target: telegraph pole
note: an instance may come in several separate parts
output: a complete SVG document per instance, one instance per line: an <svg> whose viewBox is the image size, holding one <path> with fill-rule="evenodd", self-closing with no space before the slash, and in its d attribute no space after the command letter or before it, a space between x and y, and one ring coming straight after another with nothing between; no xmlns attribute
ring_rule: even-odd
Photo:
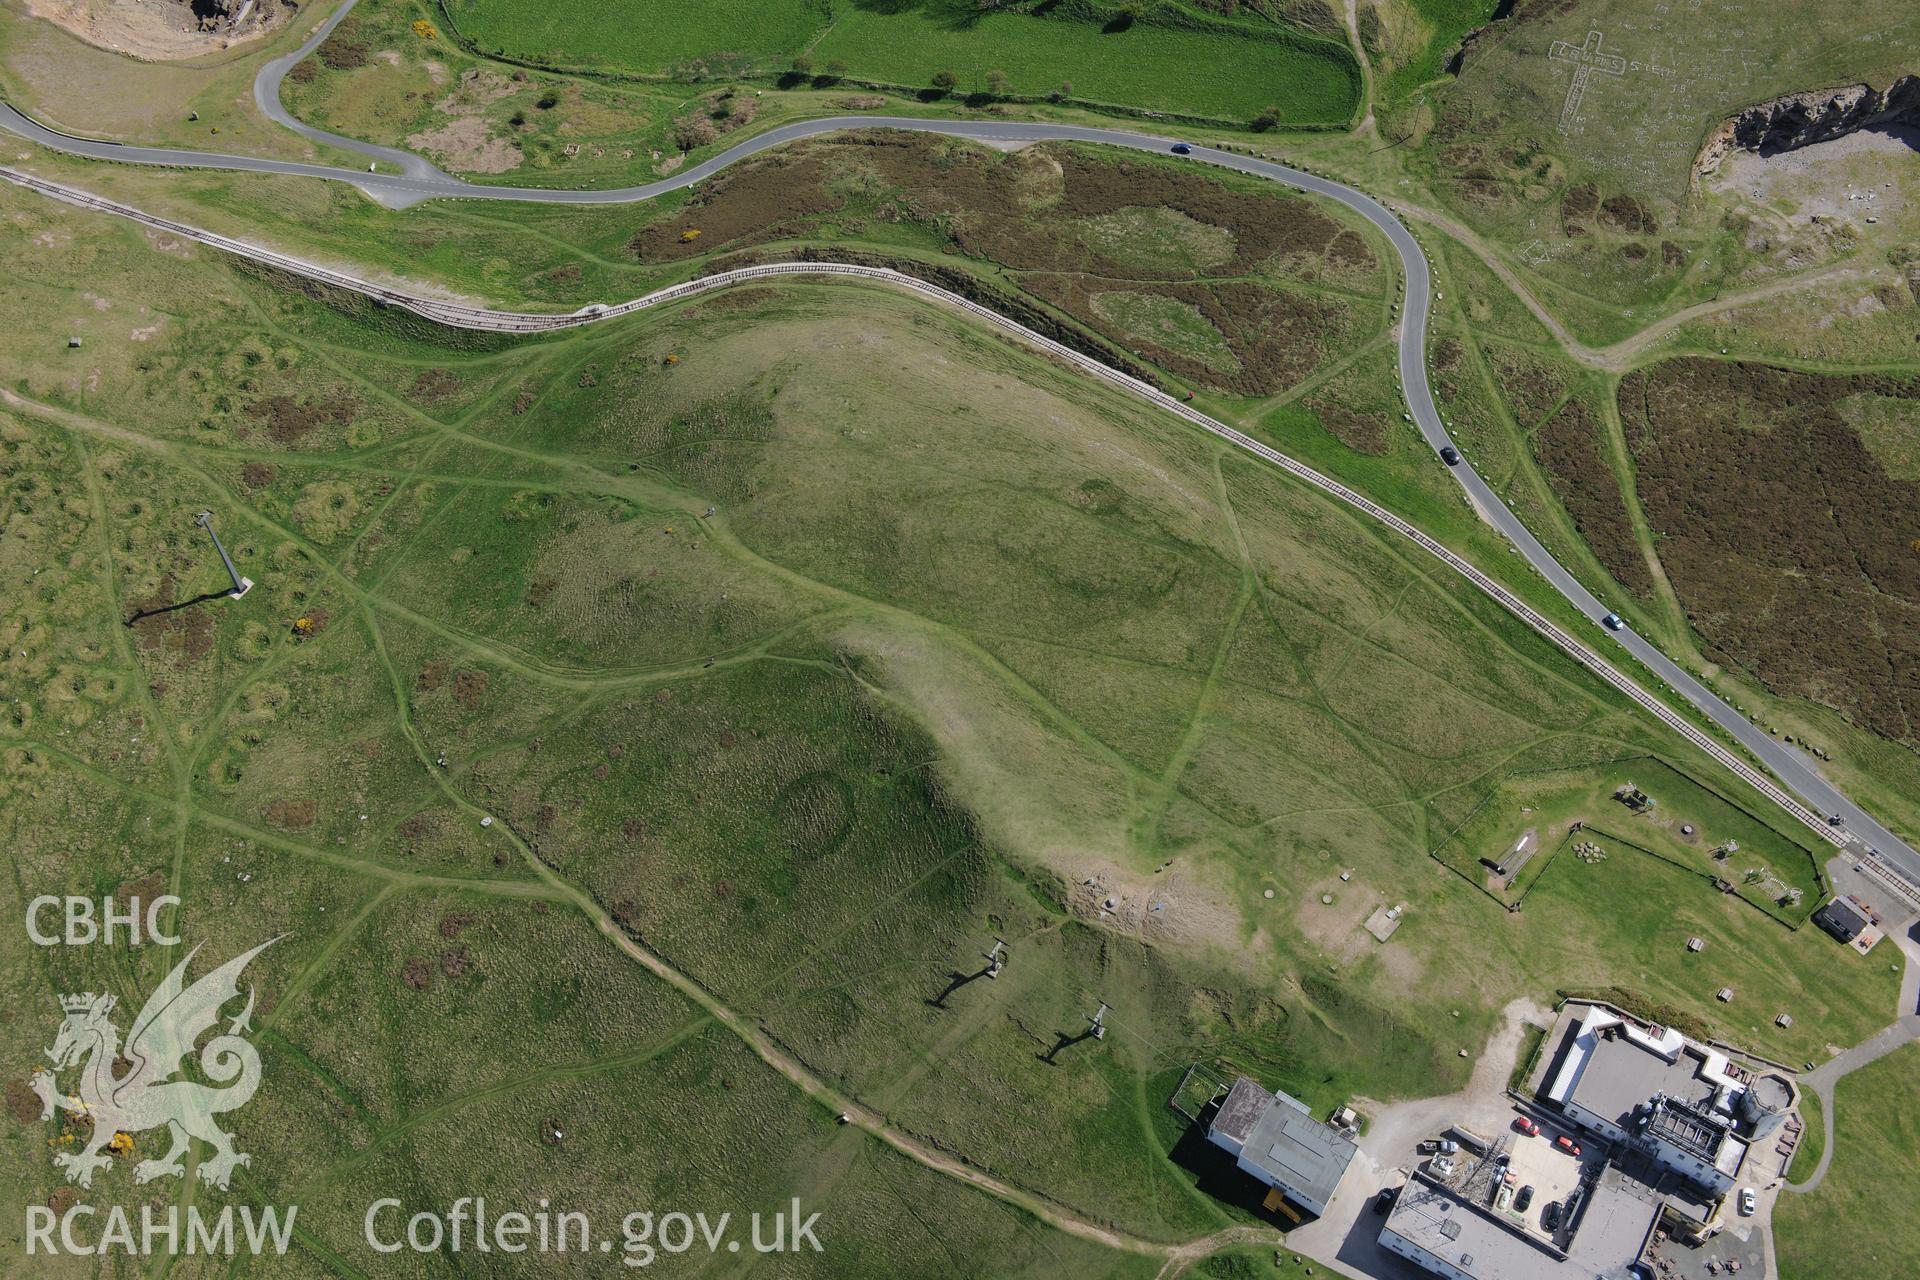
<svg viewBox="0 0 1920 1280"><path fill-rule="evenodd" d="M1095 1014L1089 1016L1091 1027L1090 1035L1097 1040L1103 1040L1106 1032L1104 1021L1104 1015L1110 1008L1103 1000Z"/></svg>
<svg viewBox="0 0 1920 1280"><path fill-rule="evenodd" d="M230 598L237 600L245 595L254 584L251 579L243 578L237 571L212 525L212 512L204 509L197 518L196 523L207 530L228 573L232 582L232 589L228 594Z"/></svg>

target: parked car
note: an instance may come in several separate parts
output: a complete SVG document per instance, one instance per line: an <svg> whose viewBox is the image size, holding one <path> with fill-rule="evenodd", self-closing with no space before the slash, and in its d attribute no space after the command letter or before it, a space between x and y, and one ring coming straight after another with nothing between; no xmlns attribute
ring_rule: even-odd
<svg viewBox="0 0 1920 1280"><path fill-rule="evenodd" d="M1603 617L1602 622L1607 629L1618 632L1624 629L1624 620L1616 613L1609 612Z"/></svg>
<svg viewBox="0 0 1920 1280"><path fill-rule="evenodd" d="M1513 1127L1517 1132L1529 1136L1538 1136L1541 1127L1527 1115L1517 1115L1513 1123Z"/></svg>
<svg viewBox="0 0 1920 1280"><path fill-rule="evenodd" d="M1738 1203L1741 1216L1751 1216L1757 1211L1757 1196L1752 1187L1744 1187L1740 1189Z"/></svg>
<svg viewBox="0 0 1920 1280"><path fill-rule="evenodd" d="M1386 1215L1397 1197L1397 1187L1382 1187L1373 1200L1373 1212L1377 1215Z"/></svg>
<svg viewBox="0 0 1920 1280"><path fill-rule="evenodd" d="M1531 1185L1525 1185L1520 1188L1512 1204L1516 1212L1525 1213L1530 1206L1534 1198L1535 1190Z"/></svg>
<svg viewBox="0 0 1920 1280"><path fill-rule="evenodd" d="M1561 1205L1557 1202L1550 1202L1543 1209L1541 1217L1542 1227L1549 1233L1556 1232L1560 1225L1562 1214Z"/></svg>
<svg viewBox="0 0 1920 1280"><path fill-rule="evenodd" d="M1575 1157L1579 1157L1582 1153L1582 1147L1569 1136L1563 1135L1556 1139L1555 1146L1559 1149Z"/></svg>
<svg viewBox="0 0 1920 1280"><path fill-rule="evenodd" d="M1444 463L1450 467L1459 465L1462 460L1461 454L1453 445L1445 445L1440 451L1440 455Z"/></svg>
<svg viewBox="0 0 1920 1280"><path fill-rule="evenodd" d="M1183 142L1176 142L1171 149L1173 154L1184 155L1191 154L1192 148L1190 144Z"/></svg>
<svg viewBox="0 0 1920 1280"><path fill-rule="evenodd" d="M1459 1149L1458 1143L1450 1139L1441 1139L1438 1145L1439 1152L1443 1154L1455 1154Z"/></svg>

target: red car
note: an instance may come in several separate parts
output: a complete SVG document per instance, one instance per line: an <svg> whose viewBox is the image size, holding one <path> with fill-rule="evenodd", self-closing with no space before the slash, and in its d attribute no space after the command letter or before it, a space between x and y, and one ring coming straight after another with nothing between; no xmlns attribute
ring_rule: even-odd
<svg viewBox="0 0 1920 1280"><path fill-rule="evenodd" d="M1580 1145L1567 1136L1562 1135L1555 1142L1556 1147L1578 1158L1582 1153Z"/></svg>
<svg viewBox="0 0 1920 1280"><path fill-rule="evenodd" d="M1530 1136L1537 1136L1540 1131L1539 1125L1530 1118L1524 1115L1519 1115L1514 1119L1513 1128L1518 1132Z"/></svg>

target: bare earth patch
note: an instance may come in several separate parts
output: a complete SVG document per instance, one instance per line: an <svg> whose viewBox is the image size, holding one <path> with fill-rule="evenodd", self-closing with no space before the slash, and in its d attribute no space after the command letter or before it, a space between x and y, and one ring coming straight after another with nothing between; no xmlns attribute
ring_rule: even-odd
<svg viewBox="0 0 1920 1280"><path fill-rule="evenodd" d="M433 153L451 169L473 173L494 174L506 172L519 166L523 158L519 147L508 139L489 136L489 127L486 119L476 116L467 116L409 136L408 145Z"/></svg>
<svg viewBox="0 0 1920 1280"><path fill-rule="evenodd" d="M524 155L511 139L491 136L491 128L484 115L485 107L514 93L514 84L505 76L473 68L462 74L457 85L435 105L435 110L450 119L444 124L409 135L408 146L433 152L447 167L466 172L491 174L504 173L521 165Z"/></svg>

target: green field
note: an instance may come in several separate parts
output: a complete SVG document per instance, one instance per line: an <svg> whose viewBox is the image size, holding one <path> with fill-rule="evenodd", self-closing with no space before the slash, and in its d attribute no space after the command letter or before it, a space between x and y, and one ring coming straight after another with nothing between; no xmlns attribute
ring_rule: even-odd
<svg viewBox="0 0 1920 1280"><path fill-rule="evenodd" d="M1338 44L1294 38L1281 39L1137 24L1116 33L1084 21L1036 19L1009 12L958 24L937 8L890 12L877 8L851 8L815 46L816 58L845 63L853 76L912 86L926 85L941 70L956 73L961 94L986 89L988 72L1004 71L1015 93L1042 97L1070 82L1072 99L1240 122L1276 106L1284 124L1345 124L1354 109L1359 85L1350 55Z"/></svg>
<svg viewBox="0 0 1920 1280"><path fill-rule="evenodd" d="M819 7L795 3L736 6L694 13L649 3L649 20L576 0L533 5L517 0L466 0L451 7L461 35L485 52L548 65L670 76L777 72L804 49L817 73L925 90L942 70L955 74L960 96L990 90L989 72L1005 74L1008 93L1041 99L1071 85L1064 98L1086 102L1244 123L1273 106L1288 125L1339 124L1350 118L1359 94L1358 71L1345 44L1254 18L1235 24L1169 8L1167 23L1150 17L1129 25L1112 20L1115 11L1088 4L1041 17L1017 8L987 13L946 0Z"/></svg>
<svg viewBox="0 0 1920 1280"><path fill-rule="evenodd" d="M1920 1088L1920 1048L1908 1045L1840 1080L1835 1089L1835 1154L1825 1180L1814 1193L1784 1193L1773 1214L1781 1280L1838 1280L1847 1276L1905 1274L1920 1253L1920 1239L1910 1208L1916 1192L1913 1153L1920 1138L1912 1102Z"/></svg>
<svg viewBox="0 0 1920 1280"><path fill-rule="evenodd" d="M1724 880L1757 908L1797 927L1819 905L1823 894L1818 857L1805 842L1776 828L1656 759L1625 758L1602 766L1508 775L1477 810L1434 851L1437 857L1505 902L1522 901L1552 861L1563 855L1571 827L1573 840L1599 844L1622 857L1654 857L1702 878ZM1523 842L1532 853L1510 883L1496 877L1486 864L1510 860ZM1617 794L1631 784L1654 800L1654 807L1636 813Z"/></svg>
<svg viewBox="0 0 1920 1280"><path fill-rule="evenodd" d="M831 23L833 5L826 0L780 0L687 7L658 0L632 0L612 8L579 0L533 3L522 0L452 0L447 7L462 34L485 51L555 64L665 73L702 61L718 65L778 63L815 40Z"/></svg>

